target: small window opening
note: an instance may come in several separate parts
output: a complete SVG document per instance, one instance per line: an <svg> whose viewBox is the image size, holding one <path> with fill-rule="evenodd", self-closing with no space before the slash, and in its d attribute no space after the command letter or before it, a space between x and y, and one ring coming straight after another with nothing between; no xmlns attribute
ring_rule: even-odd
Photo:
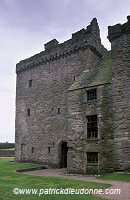
<svg viewBox="0 0 130 200"><path fill-rule="evenodd" d="M76 76L74 76L73 80L74 78L74 82L76 80Z"/></svg>
<svg viewBox="0 0 130 200"><path fill-rule="evenodd" d="M62 113L61 112L61 108L58 108L58 114Z"/></svg>
<svg viewBox="0 0 130 200"><path fill-rule="evenodd" d="M30 108L28 108L27 111L27 116L30 116Z"/></svg>
<svg viewBox="0 0 130 200"><path fill-rule="evenodd" d="M32 80L29 80L29 87L32 87Z"/></svg>
<svg viewBox="0 0 130 200"><path fill-rule="evenodd" d="M32 147L31 151L32 149L32 153L34 153L34 147Z"/></svg>
<svg viewBox="0 0 130 200"><path fill-rule="evenodd" d="M98 163L98 153L96 152L91 152L87 153L87 163Z"/></svg>
<svg viewBox="0 0 130 200"><path fill-rule="evenodd" d="M48 153L50 153L50 147L48 147Z"/></svg>

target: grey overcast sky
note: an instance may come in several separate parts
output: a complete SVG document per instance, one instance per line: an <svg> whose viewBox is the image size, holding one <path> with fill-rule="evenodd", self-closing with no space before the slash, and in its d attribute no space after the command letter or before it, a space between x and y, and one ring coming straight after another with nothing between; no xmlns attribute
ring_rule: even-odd
<svg viewBox="0 0 130 200"><path fill-rule="evenodd" d="M123 23L127 21L126 18L130 13L130 0L61 0L0 0L0 142L14 142L15 130L15 96L16 80L15 69L16 63L41 51L44 50L44 44L51 40L51 39L56 38L60 43L70 38L71 38L71 34L81 29L86 27L95 16L98 21L100 28L102 42L104 46L108 49L110 49L110 44L107 39L107 27L110 25L114 25L118 23Z"/></svg>

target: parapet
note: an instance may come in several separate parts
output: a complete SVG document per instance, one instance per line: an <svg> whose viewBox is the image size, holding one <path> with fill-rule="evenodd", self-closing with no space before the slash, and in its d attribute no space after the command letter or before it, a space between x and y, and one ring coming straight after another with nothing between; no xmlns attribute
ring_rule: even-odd
<svg viewBox="0 0 130 200"><path fill-rule="evenodd" d="M44 44L45 50L51 49L52 48L58 45L59 42L55 39L52 40L48 42L49 43Z"/></svg>
<svg viewBox="0 0 130 200"><path fill-rule="evenodd" d="M83 37L88 34L96 34L97 37L100 37L100 32L99 27L97 21L96 17L95 19L94 17L93 19L90 24L90 26L89 24L85 30L84 28L79 31L76 32L72 34L72 38L73 40Z"/></svg>
<svg viewBox="0 0 130 200"><path fill-rule="evenodd" d="M110 42L111 42L116 39L116 38L121 36L122 34L126 33L130 33L130 16L127 16L127 20L128 20L126 23L122 24L117 24L113 26L108 26L108 38Z"/></svg>
<svg viewBox="0 0 130 200"><path fill-rule="evenodd" d="M22 71L27 70L31 68L33 68L37 66L52 62L55 60L59 60L59 59L67 57L80 51L84 51L86 49L90 49L98 58L102 57L107 50L105 49L101 43L100 35L100 31L96 17L95 19L94 17L90 24L87 27L80 30L72 34L72 38L62 43L60 43L55 39L52 40L44 44L45 50L31 57L19 62L16 66L16 72L17 74L21 72Z"/></svg>
<svg viewBox="0 0 130 200"><path fill-rule="evenodd" d="M90 34L96 35L96 37L100 37L100 32L97 20L98 19L94 18L93 19L90 24L90 26L89 24L85 30L84 28L72 34L72 43L75 42L79 42L79 40L84 38L85 37L89 38L91 37ZM45 51L53 48L57 46L59 43L56 39L54 39L48 42L49 43L44 44L45 50Z"/></svg>

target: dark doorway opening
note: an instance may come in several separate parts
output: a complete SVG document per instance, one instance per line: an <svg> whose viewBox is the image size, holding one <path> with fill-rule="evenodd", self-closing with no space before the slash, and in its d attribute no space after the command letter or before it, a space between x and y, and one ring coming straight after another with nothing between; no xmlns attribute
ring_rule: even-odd
<svg viewBox="0 0 130 200"><path fill-rule="evenodd" d="M67 168L67 153L68 151L67 142L62 142L60 146L60 168Z"/></svg>

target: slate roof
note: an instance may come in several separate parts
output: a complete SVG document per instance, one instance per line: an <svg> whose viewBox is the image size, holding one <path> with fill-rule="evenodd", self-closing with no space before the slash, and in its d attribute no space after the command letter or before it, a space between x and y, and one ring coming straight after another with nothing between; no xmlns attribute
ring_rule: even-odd
<svg viewBox="0 0 130 200"><path fill-rule="evenodd" d="M112 82L112 65L111 56L111 52L107 52L100 60L100 61L97 62L89 71L87 70L82 73L81 74L76 80L69 88L69 90L74 90L89 87L95 86L103 84L110 83Z"/></svg>

